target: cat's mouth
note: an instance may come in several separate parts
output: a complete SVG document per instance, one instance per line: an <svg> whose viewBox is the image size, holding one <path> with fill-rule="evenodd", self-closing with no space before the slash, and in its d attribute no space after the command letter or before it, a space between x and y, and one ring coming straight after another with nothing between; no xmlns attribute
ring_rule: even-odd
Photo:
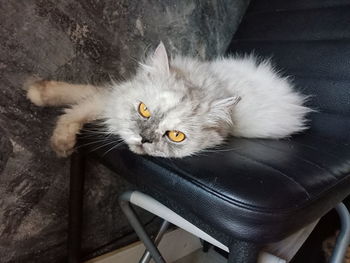
<svg viewBox="0 0 350 263"><path fill-rule="evenodd" d="M132 144L134 145L129 145L129 149L133 152L139 154L146 154L146 152L142 144Z"/></svg>
<svg viewBox="0 0 350 263"><path fill-rule="evenodd" d="M137 154L143 155L147 155L159 157L172 157L168 155L167 156L164 152L158 151L153 150L155 149L150 149L149 146L151 145L137 144L130 144L129 147L129 149L133 152Z"/></svg>

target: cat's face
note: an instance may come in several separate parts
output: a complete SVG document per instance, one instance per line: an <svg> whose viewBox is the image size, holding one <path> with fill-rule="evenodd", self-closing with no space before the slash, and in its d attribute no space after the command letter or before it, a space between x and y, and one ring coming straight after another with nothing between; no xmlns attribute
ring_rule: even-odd
<svg viewBox="0 0 350 263"><path fill-rule="evenodd" d="M140 154L165 157L181 157L190 155L204 149L221 143L227 135L227 122L223 121L228 113L228 109L234 102L232 98L221 100L210 100L201 90L190 86L184 81L171 74L164 46L161 44L156 50L150 63L152 68L140 70L135 78L130 81L124 83L113 91L106 112L106 123L111 131L118 134L128 145L131 151ZM219 119L217 114L222 114Z"/></svg>
<svg viewBox="0 0 350 263"><path fill-rule="evenodd" d="M224 136L223 131L205 122L205 116L209 105L199 105L188 99L186 99L186 95L170 90L161 90L154 92L146 88L141 90L147 92L136 95L133 100L135 102L128 104L128 115L124 115L125 117L123 127L119 130L119 134L128 145L131 150L137 153L166 157L182 157L193 153L205 148L221 142Z"/></svg>

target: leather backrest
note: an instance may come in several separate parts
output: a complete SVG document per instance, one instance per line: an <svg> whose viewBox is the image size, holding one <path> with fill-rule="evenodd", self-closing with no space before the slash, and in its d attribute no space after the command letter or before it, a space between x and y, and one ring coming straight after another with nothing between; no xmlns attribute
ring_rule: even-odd
<svg viewBox="0 0 350 263"><path fill-rule="evenodd" d="M229 48L229 53L249 53L253 52L259 56L270 57L284 75L292 76L292 80L301 91L306 94L314 95L309 104L322 113L350 116L350 0L272 0L268 1L260 0L255 0L251 4L245 17Z"/></svg>

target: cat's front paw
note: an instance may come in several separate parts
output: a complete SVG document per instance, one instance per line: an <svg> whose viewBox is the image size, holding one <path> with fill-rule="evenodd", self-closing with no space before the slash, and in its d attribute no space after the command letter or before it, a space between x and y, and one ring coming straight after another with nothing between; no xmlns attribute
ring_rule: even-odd
<svg viewBox="0 0 350 263"><path fill-rule="evenodd" d="M56 153L59 157L66 157L72 154L74 150L74 147L76 143L76 136L82 126L78 123L60 123L56 128L51 138L51 146L52 148Z"/></svg>
<svg viewBox="0 0 350 263"><path fill-rule="evenodd" d="M41 79L32 77L26 81L23 88L27 91L27 98L34 104L38 106L46 106L50 104L49 101L49 96L48 92L49 92L50 81L42 80Z"/></svg>

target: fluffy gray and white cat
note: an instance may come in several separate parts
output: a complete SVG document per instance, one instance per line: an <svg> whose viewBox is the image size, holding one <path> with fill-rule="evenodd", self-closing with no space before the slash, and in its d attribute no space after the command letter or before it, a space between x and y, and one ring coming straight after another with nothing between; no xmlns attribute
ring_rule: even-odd
<svg viewBox="0 0 350 263"><path fill-rule="evenodd" d="M38 106L48 106L71 105L58 120L51 142L54 149L60 156L67 156L73 151L77 134L84 123L99 119L103 120L108 133L118 134L134 153L166 157L183 157L220 144L230 136L253 138L283 138L295 133L302 131L306 128L306 114L311 110L303 105L307 97L295 91L292 84L285 78L276 73L267 60L258 63L253 56L221 58L210 61L202 61L191 57L175 56L169 60L165 47L161 42L154 52L139 67L135 76L127 81L112 84L107 87L101 88L88 85L76 85L53 81L37 81L29 83L27 97Z"/></svg>

